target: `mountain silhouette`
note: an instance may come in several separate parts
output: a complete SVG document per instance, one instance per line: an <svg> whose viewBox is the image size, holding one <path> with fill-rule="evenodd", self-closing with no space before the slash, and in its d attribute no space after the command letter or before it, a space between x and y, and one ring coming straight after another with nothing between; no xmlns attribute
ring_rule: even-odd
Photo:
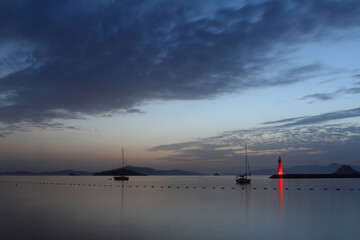
<svg viewBox="0 0 360 240"><path fill-rule="evenodd" d="M180 176L189 175L202 175L202 174L195 172L191 171L179 170L176 169L172 170L158 170L146 167L141 167L127 166L124 168L138 173L140 173L146 175L167 176L166 175Z"/></svg>
<svg viewBox="0 0 360 240"><path fill-rule="evenodd" d="M125 176L145 176L146 174L139 173L126 168L125 166L125 168L121 168L117 169L103 171L101 172L95 173L92 175L99 176L114 176L118 175Z"/></svg>
<svg viewBox="0 0 360 240"><path fill-rule="evenodd" d="M360 174L358 171L354 170L351 166L347 165L343 165L335 172L333 173L336 174Z"/></svg>
<svg viewBox="0 0 360 240"><path fill-rule="evenodd" d="M47 171L36 173L29 171L20 171L8 172L0 173L0 175L17 176L69 176L67 175L74 176L88 176L93 174L91 172L74 170L63 170L59 171L51 171L53 172Z"/></svg>
<svg viewBox="0 0 360 240"><path fill-rule="evenodd" d="M284 173L289 174L310 174L314 173L319 174L330 174L335 172L344 165L343 164L337 163L331 163L333 164L325 165L301 165L288 168L284 167L283 168ZM252 173L254 175L271 175L277 172L277 168L272 168L274 169L253 170ZM352 168L356 171L360 171L360 166L352 166Z"/></svg>
<svg viewBox="0 0 360 240"><path fill-rule="evenodd" d="M359 172L355 170L351 167L347 165L342 165L338 170L334 172L329 174L330 173L325 174L321 173L288 173L281 175L275 174L269 177L272 178L360 178L360 172Z"/></svg>

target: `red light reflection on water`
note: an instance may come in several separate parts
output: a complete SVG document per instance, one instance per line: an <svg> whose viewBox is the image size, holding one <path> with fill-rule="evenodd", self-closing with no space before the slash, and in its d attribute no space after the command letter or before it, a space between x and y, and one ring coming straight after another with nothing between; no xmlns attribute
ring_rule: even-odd
<svg viewBox="0 0 360 240"><path fill-rule="evenodd" d="M283 214L283 179L281 178L279 178L278 181L279 197L280 211L281 217Z"/></svg>

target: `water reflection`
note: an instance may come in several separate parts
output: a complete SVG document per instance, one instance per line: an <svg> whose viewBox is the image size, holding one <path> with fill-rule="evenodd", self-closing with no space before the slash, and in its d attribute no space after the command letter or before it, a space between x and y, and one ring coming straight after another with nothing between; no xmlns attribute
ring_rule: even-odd
<svg viewBox="0 0 360 240"><path fill-rule="evenodd" d="M281 178L279 178L278 181L279 196L279 200L280 214L281 218L283 215L283 179Z"/></svg>
<svg viewBox="0 0 360 240"><path fill-rule="evenodd" d="M249 210L250 206L251 190L251 186L250 184L246 184L243 188L246 188L244 189L245 191L245 210L246 218L248 221L249 217Z"/></svg>
<svg viewBox="0 0 360 240"><path fill-rule="evenodd" d="M113 182L109 184L108 178L92 177L28 177L23 181L28 183L19 183L16 188L14 182L20 182L19 178L2 178L0 182L0 189L2 193L0 200L0 211L1 239L51 239L56 240L85 238L89 240L106 239L116 239L119 235L126 239L146 239L150 240L167 239L179 240L184 239L264 239L273 240L289 238L296 240L311 239L356 239L360 234L358 226L360 207L360 179L342 179L299 180L293 181L278 179L257 178L249 185L234 185L233 177L133 177L130 182ZM1 181L10 179L10 183ZM342 189L336 192L336 188Z"/></svg>
<svg viewBox="0 0 360 240"><path fill-rule="evenodd" d="M120 215L122 219L124 212L124 202L125 188L124 181L121 181L121 204L120 211L121 215Z"/></svg>

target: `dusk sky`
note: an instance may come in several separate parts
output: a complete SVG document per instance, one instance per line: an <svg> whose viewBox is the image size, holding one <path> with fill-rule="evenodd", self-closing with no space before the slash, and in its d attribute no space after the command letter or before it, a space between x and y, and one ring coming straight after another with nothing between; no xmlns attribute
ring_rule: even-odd
<svg viewBox="0 0 360 240"><path fill-rule="evenodd" d="M284 167L312 164L326 165L334 162L360 166L360 0L231 1L221 0L176 1L98 0L24 1L0 0L0 172L22 170L39 171L68 169L98 171L120 167L121 148L125 149L127 164L162 169L181 169L209 173L235 173L242 167L244 146L247 142L250 165L253 170L276 167L278 154L282 156Z"/></svg>

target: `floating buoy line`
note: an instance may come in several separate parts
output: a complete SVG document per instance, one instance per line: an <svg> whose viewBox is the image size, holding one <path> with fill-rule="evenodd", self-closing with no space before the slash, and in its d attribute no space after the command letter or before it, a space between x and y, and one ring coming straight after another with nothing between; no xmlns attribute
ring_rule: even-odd
<svg viewBox="0 0 360 240"><path fill-rule="evenodd" d="M265 191L270 190L281 190L280 188L275 187L271 188L265 187L260 188L254 187L244 187L236 186L238 187L230 186L225 187L223 186L173 186L169 185L169 186L162 185L158 186L154 185L140 185L122 184L124 185L116 184L96 184L92 183L87 184L83 183L72 183L50 182L26 181L12 181L0 180L0 184L1 183L15 184L16 187L20 185L55 185L59 186L84 187L91 187L114 188L136 188L169 189L211 189L216 190L214 189L226 190L224 189L231 190L239 189L246 190L261 190ZM288 191L319 191L319 190L323 191L334 190L339 191L343 190L354 191L360 191L360 188L336 188L332 189L326 188L320 188L322 187L316 188L311 187L305 188L296 187L290 188L286 187L282 189L283 190Z"/></svg>

